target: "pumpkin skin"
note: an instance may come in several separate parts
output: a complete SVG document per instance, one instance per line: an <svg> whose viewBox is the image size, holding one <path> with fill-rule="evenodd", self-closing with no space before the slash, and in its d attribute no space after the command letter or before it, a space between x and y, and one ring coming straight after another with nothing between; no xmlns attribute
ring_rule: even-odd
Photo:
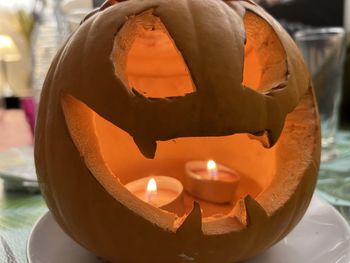
<svg viewBox="0 0 350 263"><path fill-rule="evenodd" d="M191 0L155 0L143 1L131 0L120 3L108 1L98 10L89 15L56 56L48 73L41 96L35 142L35 160L42 192L48 205L56 220L66 233L83 246L105 259L114 262L235 262L251 257L272 246L290 232L303 216L312 196L318 171L320 150L319 120L309 76L300 54L293 42L274 20L255 4L249 1ZM136 144L134 151L139 151L139 161L150 158L157 162L156 143L184 137L194 137L219 136L225 139L230 134L247 133L254 137L268 132L268 146L274 149L274 163L271 178L262 190L257 193L242 193L228 213L220 217L204 217L201 213L201 204L196 201L186 215L180 218L173 214L153 207L139 200L125 189L122 184L135 178L124 178L113 171L104 158L107 151L100 138L97 123L102 123L103 119L107 121L99 126L116 126L131 136ZM151 99L134 90L128 88L123 65L125 58L119 54L127 51L128 42L122 39L132 28L133 18L149 21L159 18L181 53L186 63L196 90L183 96ZM257 83L254 79L243 81L245 32L248 46L256 22L264 21L278 38L285 53L287 72L276 70L283 67L283 60L268 61L262 71L268 72L273 67L272 80L264 78L262 72L259 78L264 80L251 89L244 87ZM124 147L120 146L114 154L135 156L134 152L123 152ZM219 160L230 162L217 153L219 149L209 151ZM214 144L208 144L207 148L215 148ZM244 26L243 16L248 20ZM214 101L223 101L218 106ZM258 55L266 51L262 48ZM182 140L177 142L182 148Z"/></svg>

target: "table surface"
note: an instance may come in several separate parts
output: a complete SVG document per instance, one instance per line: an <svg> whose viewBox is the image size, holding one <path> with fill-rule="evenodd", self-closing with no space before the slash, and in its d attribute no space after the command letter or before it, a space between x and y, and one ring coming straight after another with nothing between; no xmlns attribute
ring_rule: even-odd
<svg viewBox="0 0 350 263"><path fill-rule="evenodd" d="M43 199L40 194L35 194L7 192L4 189L3 183L0 179L0 263L26 263L26 243L30 232L34 224L39 217L48 210ZM29 127L26 122L23 112L16 110L7 111L0 123L0 151L15 146L23 146L32 144L32 138ZM344 174L350 179L350 132L341 132L341 142L338 146L344 157L339 160L333 166L340 171L344 179ZM329 173L330 166L326 165L326 169ZM343 185L342 181L337 183Z"/></svg>
<svg viewBox="0 0 350 263"><path fill-rule="evenodd" d="M27 238L34 223L47 209L45 203L40 194L31 195L26 193L5 192L2 180L0 180L0 263L26 263L25 251ZM0 151L5 150L12 147L32 145L33 141L32 135L29 126L26 121L24 112L20 110L8 110L1 116L0 123Z"/></svg>
<svg viewBox="0 0 350 263"><path fill-rule="evenodd" d="M26 263L26 242L32 227L35 222L41 215L47 211L45 203L40 194L33 195L29 195L25 193L5 193L3 189L3 184L0 182L0 242L1 240L0 249L0 263Z"/></svg>

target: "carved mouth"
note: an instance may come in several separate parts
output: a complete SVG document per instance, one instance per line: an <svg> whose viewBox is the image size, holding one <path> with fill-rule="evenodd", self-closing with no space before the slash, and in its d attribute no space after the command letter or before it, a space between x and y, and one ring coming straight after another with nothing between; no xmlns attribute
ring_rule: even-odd
<svg viewBox="0 0 350 263"><path fill-rule="evenodd" d="M247 223L247 201L254 210L261 209L267 216L274 213L278 207L292 195L302 178L311 157L314 142L308 139L316 123L314 108L304 107L314 101L309 93L301 102L295 111L289 115L283 132L279 141L275 147L268 149L264 147L257 141L250 138L249 134L241 134L219 137L203 137L181 138L169 141L159 142L156 157L152 159L145 158L136 145L130 135L98 115L85 104L71 96L65 96L63 100L63 108L69 132L86 165L94 176L106 190L118 201L146 218L157 218L154 222L167 229L175 231L193 210L193 201L197 201L200 205L202 215L203 231L209 233L213 230L212 223L230 219L228 229L223 228L219 231L237 231L245 227ZM151 175L162 175L174 177L183 182L185 162L192 160L207 160L214 159L221 163L238 171L241 178L237 191L231 203L220 205L196 199L189 194L185 193L185 204L186 214L184 218L179 218L159 209L154 209L127 191L123 186L128 182ZM271 203L273 196L280 198L280 203ZM301 143L305 144L305 148L298 147ZM298 132L294 122L298 123ZM279 183L284 186L276 187ZM310 126L311 122L315 124Z"/></svg>
<svg viewBox="0 0 350 263"><path fill-rule="evenodd" d="M218 205L202 202L203 215L208 216L219 213L226 214L231 210L236 201L248 195L255 197L267 186L272 179L275 148L269 149L264 148L258 141L250 139L249 134L241 134L218 137L190 137L158 142L158 147L154 160L144 157L130 135L101 117L83 103L73 97L65 97L64 107L69 129L74 138L75 132L79 131L79 138L89 138L88 144L99 146L94 152L101 155L104 161L114 175L124 184L134 180L152 175L164 175L174 177L182 181L185 171L185 163L192 160L204 160L213 159L238 171L241 175L240 188L231 204L223 205ZM194 199L187 195L187 213L192 209ZM92 139L90 132L95 131ZM84 155L85 150L79 151Z"/></svg>

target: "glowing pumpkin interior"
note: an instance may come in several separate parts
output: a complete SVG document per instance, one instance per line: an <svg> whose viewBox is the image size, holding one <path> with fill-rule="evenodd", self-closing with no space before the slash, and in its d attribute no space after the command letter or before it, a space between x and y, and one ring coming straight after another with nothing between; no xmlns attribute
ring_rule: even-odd
<svg viewBox="0 0 350 263"><path fill-rule="evenodd" d="M276 180L289 182L284 187L285 198L280 197L280 203L292 193L298 178L288 178L289 174L278 165L278 160L281 154L290 155L294 148L288 149L278 142L273 148L265 148L262 143L264 135L259 138L250 134L239 134L217 137L197 137L179 138L167 141L158 141L155 159L148 159L142 154L129 134L107 121L81 102L72 98L71 104L78 113L75 123L86 123L85 135L80 137L92 138L99 146L100 152L95 154L100 156L111 171L109 181L114 180L125 184L136 179L153 175L162 175L174 177L182 181L185 173L184 166L187 161L212 159L239 172L241 177L237 191L231 203L221 205L199 200L202 210L202 217L207 217L228 214L233 208L237 201L249 195L256 199L264 193ZM162 98L174 96L182 96L188 93L196 92L196 80L192 79L191 75L181 54L159 19L148 12L129 19L115 38L114 50L111 56L114 64L116 76L123 81L125 85L136 90L147 97L153 97ZM243 85L262 93L267 93L272 89L283 86L287 79L288 72L285 51L279 39L269 24L252 12L246 12L244 19L246 34L244 69L242 80ZM193 197L186 192L185 199L186 212L190 212L193 206ZM274 211L274 205L263 205L268 214ZM299 118L314 118L311 112ZM287 135L283 131L280 140ZM294 116L292 112L286 122ZM91 131L95 134L92 137L88 135ZM302 142L295 140L296 145ZM71 115L72 123L75 115Z"/></svg>

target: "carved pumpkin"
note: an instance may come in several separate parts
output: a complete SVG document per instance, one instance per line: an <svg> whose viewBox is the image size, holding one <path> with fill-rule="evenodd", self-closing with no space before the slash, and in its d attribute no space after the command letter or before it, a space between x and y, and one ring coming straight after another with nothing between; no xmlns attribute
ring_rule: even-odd
<svg viewBox="0 0 350 263"><path fill-rule="evenodd" d="M99 9L89 15L58 53L49 71L43 88L37 124L35 152L37 171L43 194L51 211L59 224L74 240L103 258L112 262L233 262L250 257L270 247L288 234L303 216L313 193L319 164L320 144L318 115L309 75L295 44L277 22L252 1L192 0L131 0L122 2L108 1ZM187 193L185 199L186 214L181 217L143 202L127 190L124 185L133 180L155 174L171 176L183 181L185 161L204 160L213 159L239 172L241 179L232 203L218 204L196 200Z"/></svg>

